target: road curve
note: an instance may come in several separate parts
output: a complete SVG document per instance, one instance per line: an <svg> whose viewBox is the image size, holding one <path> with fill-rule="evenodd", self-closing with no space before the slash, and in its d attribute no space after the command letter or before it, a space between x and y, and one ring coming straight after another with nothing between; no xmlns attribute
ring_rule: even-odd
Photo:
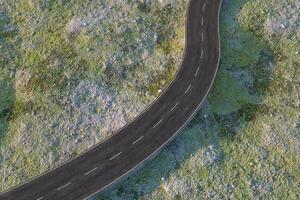
<svg viewBox="0 0 300 200"><path fill-rule="evenodd" d="M205 98L213 82L219 63L219 15L221 0L190 0L187 16L186 31L186 46L184 58L180 67L173 81L158 99L144 112L135 119L129 124L111 137L75 158L25 183L0 194L0 200L69 200L86 199L116 182L138 167L147 160L157 154L166 144L172 140L187 123L191 120Z"/></svg>

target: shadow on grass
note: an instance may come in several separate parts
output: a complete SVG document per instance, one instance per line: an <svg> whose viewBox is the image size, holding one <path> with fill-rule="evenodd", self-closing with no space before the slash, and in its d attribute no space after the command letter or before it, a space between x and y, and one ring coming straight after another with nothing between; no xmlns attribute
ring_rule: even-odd
<svg viewBox="0 0 300 200"><path fill-rule="evenodd" d="M14 83L13 83L8 80L3 79L2 81L0 78L0 147L2 142L5 137L13 111L15 100L15 90ZM1 161L1 156L0 159Z"/></svg>
<svg viewBox="0 0 300 200"><path fill-rule="evenodd" d="M223 142L229 143L235 140L241 129L247 126L259 113L263 113L269 109L262 103L269 83L269 79L271 72L272 54L265 42L252 32L246 30L238 24L236 17L238 16L241 8L247 1L243 0L241 1L232 2L223 1L220 24L221 34L221 59L220 68L212 90L205 104L197 115L193 120L178 137L161 152L157 157L146 164L142 169L137 171L124 181L112 188L98 195L95 199L137 199L158 189L164 181L166 179L176 172L179 167L187 164L191 156L199 152L210 152L212 148L216 150L215 155L201 157L199 162L205 166L214 165L222 165L225 156L219 144ZM179 194L178 198L183 199Z"/></svg>
<svg viewBox="0 0 300 200"><path fill-rule="evenodd" d="M15 60L12 54L11 50L13 49L11 40L15 33L15 28L10 24L10 20L0 8L0 148L6 135L10 121L12 116L16 98L15 85L15 70L16 66L14 62ZM0 152L0 163L2 158Z"/></svg>

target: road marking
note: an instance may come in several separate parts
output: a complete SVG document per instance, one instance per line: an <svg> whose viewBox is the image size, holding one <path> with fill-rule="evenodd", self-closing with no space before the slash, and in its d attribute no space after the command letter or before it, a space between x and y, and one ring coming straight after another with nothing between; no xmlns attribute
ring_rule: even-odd
<svg viewBox="0 0 300 200"><path fill-rule="evenodd" d="M66 184L56 189L59 190L60 190L70 185L72 182L70 182Z"/></svg>
<svg viewBox="0 0 300 200"><path fill-rule="evenodd" d="M191 87L191 83L186 90L185 93L186 94L187 94Z"/></svg>
<svg viewBox="0 0 300 200"><path fill-rule="evenodd" d="M142 136L136 140L132 143L134 145L144 137L145 136Z"/></svg>
<svg viewBox="0 0 300 200"><path fill-rule="evenodd" d="M203 56L204 52L202 48L201 55L201 59L203 59Z"/></svg>
<svg viewBox="0 0 300 200"><path fill-rule="evenodd" d="M119 155L123 153L121 152L119 152L119 153L109 159L110 160L112 160L119 156Z"/></svg>
<svg viewBox="0 0 300 200"><path fill-rule="evenodd" d="M206 7L206 2L204 2L203 9L204 12Z"/></svg>
<svg viewBox="0 0 300 200"><path fill-rule="evenodd" d="M201 23L202 27L204 24L204 18L202 16Z"/></svg>
<svg viewBox="0 0 300 200"><path fill-rule="evenodd" d="M162 118L161 120L154 125L153 128L157 127L163 120Z"/></svg>
<svg viewBox="0 0 300 200"><path fill-rule="evenodd" d="M172 108L170 111L172 111L178 106L179 102L177 102Z"/></svg>
<svg viewBox="0 0 300 200"><path fill-rule="evenodd" d="M43 196L36 199L37 200L42 200L44 197Z"/></svg>
<svg viewBox="0 0 300 200"><path fill-rule="evenodd" d="M198 67L196 72L195 73L195 77L197 77L199 71L199 67Z"/></svg>
<svg viewBox="0 0 300 200"><path fill-rule="evenodd" d="M85 176L91 173L97 169L97 167L95 167L95 168L89 171L84 174Z"/></svg>
<svg viewBox="0 0 300 200"><path fill-rule="evenodd" d="M201 35L202 39L202 43L204 40L204 33L202 31L202 37Z"/></svg>

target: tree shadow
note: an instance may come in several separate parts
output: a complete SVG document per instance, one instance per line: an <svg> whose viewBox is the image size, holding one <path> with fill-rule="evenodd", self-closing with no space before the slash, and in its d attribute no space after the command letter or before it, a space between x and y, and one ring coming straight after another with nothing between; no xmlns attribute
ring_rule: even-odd
<svg viewBox="0 0 300 200"><path fill-rule="evenodd" d="M0 10L0 148L8 130L10 120L11 120L13 113L16 98L15 83L15 72L16 68L15 57L13 53L13 46L15 33L16 29L11 25L9 17L6 16L4 12ZM0 153L0 163L2 158Z"/></svg>
<svg viewBox="0 0 300 200"><path fill-rule="evenodd" d="M265 42L254 33L245 29L238 24L237 17L242 6L249 1L244 0L235 2L229 1L223 1L220 18L221 42L221 59L220 68L211 92L201 110L192 121L176 139L170 144L155 158L147 163L143 168L132 174L124 181L118 184L111 189L99 194L95 199L138 199L158 189L172 174L176 174L177 170L180 166L187 165L188 161L196 154L202 155L197 158L203 166L222 165L224 160L224 154L219 144L225 141L228 143L235 141L236 137L257 115L265 112L269 109L263 103L264 97L270 81L269 77L272 72L272 53Z"/></svg>
<svg viewBox="0 0 300 200"><path fill-rule="evenodd" d="M11 83L10 81L3 79L5 80L0 80L0 94L1 92L0 101L0 143L4 137L8 127L11 116L12 116L14 104L15 102L15 90L14 83Z"/></svg>

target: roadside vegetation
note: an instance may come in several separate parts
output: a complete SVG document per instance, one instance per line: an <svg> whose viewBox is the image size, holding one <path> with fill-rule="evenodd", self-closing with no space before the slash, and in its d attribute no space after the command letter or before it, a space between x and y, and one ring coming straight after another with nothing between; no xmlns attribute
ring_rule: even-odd
<svg viewBox="0 0 300 200"><path fill-rule="evenodd" d="M0 189L4 190L22 182L77 155L98 142L102 141L137 115L157 96L173 77L181 60L184 47L186 1L172 1L170 4L164 1L153 1L149 2L125 0L112 1L102 0L61 1L49 0L0 0L0 164Z"/></svg>
<svg viewBox="0 0 300 200"><path fill-rule="evenodd" d="M5 189L22 182L72 157L108 136L143 110L160 92L172 78L181 60L184 44L184 20L187 0L131 1L77 1L1 0L0 5L0 134L0 189ZM223 0L220 25L222 47L220 68L212 90L202 109L180 136L147 165L114 188L99 195L95 199L153 199L157 200L176 199L300 199L300 54L300 3L296 0Z"/></svg>

